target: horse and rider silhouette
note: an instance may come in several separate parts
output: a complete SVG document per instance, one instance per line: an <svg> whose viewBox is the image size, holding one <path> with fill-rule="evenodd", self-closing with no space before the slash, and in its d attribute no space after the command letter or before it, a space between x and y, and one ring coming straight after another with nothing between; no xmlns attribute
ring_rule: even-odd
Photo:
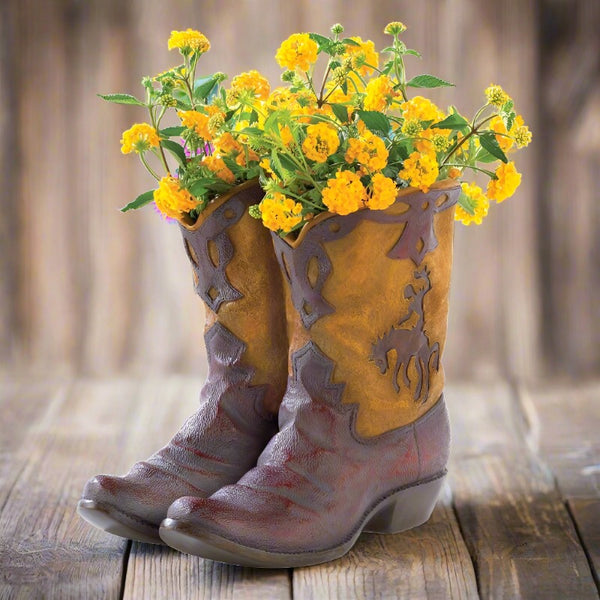
<svg viewBox="0 0 600 600"><path fill-rule="evenodd" d="M431 346L428 338L424 332L424 310L423 305L424 297L431 288L428 270L425 266L422 270L415 272L415 279L425 281L425 285L417 289L411 284L406 285L404 289L404 297L409 303L407 315L402 319L372 345L372 352L370 358L380 370L384 376L389 369L388 352L393 349L396 351L396 363L393 368L392 380L395 391L400 393L399 374L402 369L402 381L408 390L414 385L413 399L416 403L421 398L426 401L429 390L429 371L433 357L433 367L439 371L440 355L440 349L438 341ZM408 371L412 360L416 374L416 383L410 381ZM411 328L407 329L400 327L412 319L413 315L417 315L417 321Z"/></svg>

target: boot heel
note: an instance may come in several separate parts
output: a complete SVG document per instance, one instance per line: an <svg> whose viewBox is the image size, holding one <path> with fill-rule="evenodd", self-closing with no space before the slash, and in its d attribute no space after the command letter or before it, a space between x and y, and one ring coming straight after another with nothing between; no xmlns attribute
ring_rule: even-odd
<svg viewBox="0 0 600 600"><path fill-rule="evenodd" d="M363 531L373 533L398 533L418 526L424 523L430 518L445 480L445 474L437 479L402 490L383 500L377 508L375 513L366 524Z"/></svg>

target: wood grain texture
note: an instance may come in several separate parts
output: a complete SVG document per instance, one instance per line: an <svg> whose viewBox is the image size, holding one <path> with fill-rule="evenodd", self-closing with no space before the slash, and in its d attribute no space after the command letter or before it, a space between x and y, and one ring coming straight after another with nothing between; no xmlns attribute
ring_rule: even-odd
<svg viewBox="0 0 600 600"><path fill-rule="evenodd" d="M13 125L18 106L16 91L12 83L15 76L16 65L12 59L12 48L15 43L15 12L9 3L0 4L0 141L0 181L2 181L2 196L15 197L17 192L17 168L21 159L15 152L17 135ZM18 217L17 203L0 200L0 205L3 214L0 220L0 365L15 362L20 334L16 292L18 288L19 267L18 254L15 245L16 238L14 230Z"/></svg>
<svg viewBox="0 0 600 600"><path fill-rule="evenodd" d="M597 33L600 20L600 6L599 2L545 0L540 53L541 122L545 125L540 131L539 144L544 150L544 171L550 175L541 179L538 211L540 218L540 265L543 281L542 303L544 320L543 347L551 369L573 374L597 375L600 364L600 305L596 300L600 293L599 260L600 254L600 209L598 205L597 175L600 165L600 41Z"/></svg>
<svg viewBox="0 0 600 600"><path fill-rule="evenodd" d="M587 556L597 584L600 590L600 440L597 427L600 422L600 383L592 382L549 387L523 388L519 390L519 399L535 433L529 439L530 448L549 465L562 496L566 502Z"/></svg>
<svg viewBox="0 0 600 600"><path fill-rule="evenodd" d="M530 387L520 389L519 397L528 418L534 425L535 434L530 438L530 446L535 453L539 454L552 470L564 498L600 498L600 437L598 433L598 425L600 421L600 383L594 383Z"/></svg>
<svg viewBox="0 0 600 600"><path fill-rule="evenodd" d="M389 535L363 534L356 545L345 557L326 564L293 570L294 599L305 600L319 600L323 598L346 600L382 600L405 599L418 600L475 599L479 597L473 567L456 521L448 496L440 500L430 520L419 528L399 534Z"/></svg>
<svg viewBox="0 0 600 600"><path fill-rule="evenodd" d="M598 594L586 557L560 495L556 491L551 473L533 457L515 457L512 461L498 455L487 455L481 457L462 460L453 471L452 486L459 522L475 565L481 597L486 598L560 599L569 597L581 599L598 599Z"/></svg>
<svg viewBox="0 0 600 600"><path fill-rule="evenodd" d="M400 19L407 22L406 43L423 51L424 60L410 60L410 72L434 72L454 82L458 87L432 93L442 107L454 103L468 113L476 108L489 81L501 82L517 99L520 111L535 132L534 144L516 159L525 178L516 198L499 206L481 227L457 228L449 332L445 363L450 376L486 377L506 373L527 379L542 372L545 364L572 373L595 373L600 359L597 264L600 216L594 193L600 135L596 126L600 105L595 34L600 17L596 4L580 0L567 4L553 0L486 2L482 0L445 0L422 2L383 0L375 5L356 1L319 3L312 0L282 4L276 0L176 0L166 3L155 0L105 0L40 2L8 0L1 6L11 32L2 42L2 94L0 121L4 188L0 200L5 219L0 227L0 352L19 367L75 370L89 375L120 371L198 373L203 359L201 304L192 292L189 269L177 230L162 223L150 209L122 216L117 208L153 184L133 158L121 156L118 141L123 128L145 117L136 108L104 104L94 94L113 91L140 93L139 78L164 70L176 59L164 43L171 29L192 26L204 30L214 45L202 61L205 73L220 69L230 74L258 66L276 84L280 73L273 56L280 41L295 30L327 31L334 21L343 21L349 34L359 33L381 45L386 41L382 31L386 21ZM43 130L44 161L31 150ZM38 109L37 94L47 89L43 110ZM20 39L18 54L10 34Z"/></svg>
<svg viewBox="0 0 600 600"><path fill-rule="evenodd" d="M183 598L191 600L232 600L238 598L264 600L287 600L292 598L292 594L288 570L267 570L236 567L183 554L166 547L148 545L134 542L130 554L123 596L123 600L161 600L165 598Z"/></svg>
<svg viewBox="0 0 600 600"><path fill-rule="evenodd" d="M116 380L104 382L83 381L61 388L49 399L41 418L28 431L23 424L24 435L14 456L16 465L22 464L3 504L0 516L0 598L119 598L126 541L93 529L76 514L75 507L85 481L99 471L123 473L134 460L145 457L170 436L193 407L197 396L197 382L192 386L176 378L157 385L155 381Z"/></svg>
<svg viewBox="0 0 600 600"><path fill-rule="evenodd" d="M530 449L526 439L529 432L528 422L519 411L519 404L508 385L495 385L488 388L472 386L452 386L447 392L456 443L451 472L451 486L459 523L476 569L480 595L484 598L598 598L597 590L585 555L572 522L549 469Z"/></svg>
<svg viewBox="0 0 600 600"><path fill-rule="evenodd" d="M577 530L588 558L597 587L600 591L600 499L596 498L590 499L575 498L568 501L569 510L577 526Z"/></svg>

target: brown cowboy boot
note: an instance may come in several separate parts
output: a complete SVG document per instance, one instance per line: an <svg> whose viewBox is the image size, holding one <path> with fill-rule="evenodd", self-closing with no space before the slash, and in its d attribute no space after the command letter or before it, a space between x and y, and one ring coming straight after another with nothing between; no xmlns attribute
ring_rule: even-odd
<svg viewBox="0 0 600 600"><path fill-rule="evenodd" d="M295 567L319 563L340 557L351 548L362 531L387 533L403 531L426 522L431 514L446 473L450 436L447 414L442 394L444 376L440 361L446 335L452 253L454 205L460 192L456 184L443 182L426 194L412 190L401 191L397 202L385 211L364 210L345 216L323 214L308 223L295 241L274 238L275 248L289 286L295 314L290 341L290 380L279 414L280 430L261 455L256 466L235 484L223 488L208 498L182 497L171 506L159 532L166 543L182 551L225 562L256 567Z"/></svg>
<svg viewBox="0 0 600 600"><path fill-rule="evenodd" d="M287 379L287 342L283 285L269 232L248 214L248 207L259 202L263 194L256 182L248 182L211 204L200 216L194 225L181 225L185 247L193 266L196 290L205 303L207 320L205 336L210 374L201 392L202 405L167 445L147 460L135 464L127 475L121 477L100 475L87 482L78 506L78 513L93 525L111 533L136 540L160 543L158 528L171 502L184 495L209 496L224 485L235 482L256 463L257 458L277 429L276 417Z"/></svg>

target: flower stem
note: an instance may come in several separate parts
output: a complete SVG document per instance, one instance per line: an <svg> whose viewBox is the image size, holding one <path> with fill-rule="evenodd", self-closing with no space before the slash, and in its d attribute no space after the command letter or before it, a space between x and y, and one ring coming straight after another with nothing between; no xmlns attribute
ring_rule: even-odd
<svg viewBox="0 0 600 600"><path fill-rule="evenodd" d="M144 166L153 177L158 181L161 179L156 173L150 166L146 160L142 152L139 155L140 159Z"/></svg>

